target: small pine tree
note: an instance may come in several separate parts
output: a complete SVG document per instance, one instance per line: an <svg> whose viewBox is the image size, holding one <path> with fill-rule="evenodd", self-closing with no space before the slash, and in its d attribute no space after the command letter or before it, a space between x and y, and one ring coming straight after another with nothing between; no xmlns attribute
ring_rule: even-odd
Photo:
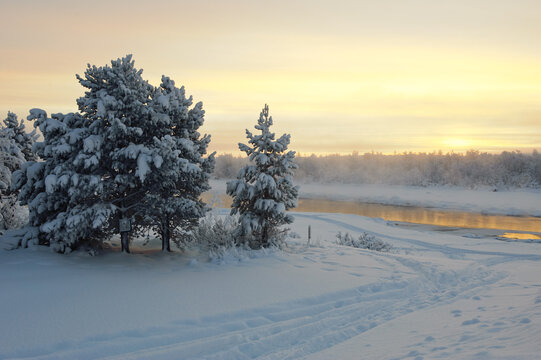
<svg viewBox="0 0 541 360"><path fill-rule="evenodd" d="M285 211L297 206L298 187L293 185L291 177L297 166L294 162L295 151L286 152L290 141L290 135L286 133L275 141L275 134L270 131L273 121L269 114L269 107L265 104L255 128L262 133L254 136L248 129L246 133L250 145L239 143L239 149L247 154L251 163L240 170L236 179L227 183L227 194L233 197L233 202L231 208L231 214L240 214L240 223L237 235L248 240L252 248L267 247L271 245L281 225L292 223L294 218Z"/></svg>
<svg viewBox="0 0 541 360"><path fill-rule="evenodd" d="M11 188L12 173L18 169L24 162L24 157L19 148L13 140L0 133L0 230L5 230L13 227L15 223L16 203L16 194L11 191L10 186Z"/></svg>
<svg viewBox="0 0 541 360"><path fill-rule="evenodd" d="M19 169L25 161L24 156L13 139L7 137L0 133L0 191L2 195L8 195L10 192L11 177L13 172Z"/></svg>
<svg viewBox="0 0 541 360"><path fill-rule="evenodd" d="M32 147L37 137L35 130L28 134L25 130L23 121L19 122L16 114L9 111L7 117L3 122L5 126L0 129L0 229L8 229L17 226L20 219L17 219L17 214L21 209L17 201L17 191L11 190L12 175L16 171L27 161L32 161L36 159L35 155L32 151Z"/></svg>
<svg viewBox="0 0 541 360"><path fill-rule="evenodd" d="M2 195L8 195L10 192L11 177L13 172L19 169L24 162L36 160L36 156L32 151L32 147L37 137L35 130L30 133L25 132L23 121L19 122L16 114L9 112L6 118L3 122L5 126L0 128L0 190Z"/></svg>
<svg viewBox="0 0 541 360"><path fill-rule="evenodd" d="M9 111L7 117L4 121L5 127L0 131L2 135L13 140L19 148L24 157L25 161L35 161L38 159L32 149L33 145L36 141L38 137L35 130L32 130L30 133L26 132L23 119L19 122L16 114Z"/></svg>

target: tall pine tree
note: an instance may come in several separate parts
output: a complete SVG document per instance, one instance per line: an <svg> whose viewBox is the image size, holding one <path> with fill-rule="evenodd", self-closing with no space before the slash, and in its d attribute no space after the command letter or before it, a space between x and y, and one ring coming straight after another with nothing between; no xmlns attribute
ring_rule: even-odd
<svg viewBox="0 0 541 360"><path fill-rule="evenodd" d="M270 131L273 121L269 114L269 107L265 104L255 128L262 133L254 136L250 131L246 130L249 145L239 143L239 149L247 154L251 163L240 170L236 179L227 183L227 194L233 197L233 202L231 208L231 214L240 214L240 225L238 231L238 236L248 239L252 248L265 247L272 245L281 225L292 223L293 219L286 211L297 206L298 188L293 185L291 177L297 166L294 162L295 151L286 152L290 141L290 135L286 133L275 141L275 134Z"/></svg>
<svg viewBox="0 0 541 360"><path fill-rule="evenodd" d="M58 252L67 252L88 241L103 241L119 230L120 222L129 219L136 232L152 227L163 236L164 250L169 250L170 234L180 227L187 228L202 216L207 208L198 196L208 188L208 179L214 165L214 155L205 156L210 137L200 135L197 130L202 125L204 113L200 102L190 109L192 98L186 99L183 88L176 88L173 81L164 77L160 88L154 88L141 77L142 71L135 68L131 55L111 62L111 66L98 67L89 65L83 77L77 76L78 80L87 90L84 96L77 100L80 112L75 114L53 114L50 119L43 110L34 109L29 116L41 130L45 140L35 145L42 162L29 162L17 173L15 187L21 190L21 201L29 205L31 225L38 243L52 245ZM129 252L128 231L122 231L122 250Z"/></svg>
<svg viewBox="0 0 541 360"><path fill-rule="evenodd" d="M144 194L143 183L151 165L151 151L147 145L152 146L153 136L148 105L154 88L142 77L142 70L135 69L133 58L129 55L123 58L111 61L111 66L98 67L89 65L83 76L76 75L80 84L87 89L85 95L77 99L80 113L88 121L89 136L85 141L94 144L85 150L97 164L93 173L100 177L101 185L98 197L94 203L110 204L116 210L108 223L111 231L119 225L121 220L133 220L140 211ZM122 232L122 251L129 252L129 243L128 232ZM135 229L140 228L135 223ZM91 203L86 206L95 205Z"/></svg>
<svg viewBox="0 0 541 360"><path fill-rule="evenodd" d="M198 130L204 121L204 113L201 101L190 109L193 102L192 97L186 98L184 87L177 88L173 80L163 75L161 85L156 89L151 102L152 120L155 131L154 141L156 154L161 160L160 167L149 173L147 192L144 200L147 207L145 214L151 225L162 238L162 251L170 251L170 239L175 231L184 232L191 229L205 213L207 209L206 204L200 198L201 193L209 189L208 180L214 168L214 153L205 157L210 139L209 135L201 135Z"/></svg>

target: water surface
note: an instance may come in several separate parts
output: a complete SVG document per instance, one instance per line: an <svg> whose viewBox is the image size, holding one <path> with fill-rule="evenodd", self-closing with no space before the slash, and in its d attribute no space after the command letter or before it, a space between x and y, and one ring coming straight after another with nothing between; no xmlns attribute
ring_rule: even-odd
<svg viewBox="0 0 541 360"><path fill-rule="evenodd" d="M290 211L297 212L312 212L333 213L354 214L374 218L381 218L388 221L404 222L448 227L482 229L495 229L515 231L541 233L541 217L495 215L449 210L443 210L413 206L384 205L379 204L319 199L299 199L297 208ZM231 203L231 198L225 194L217 195L206 193L203 200L217 207L229 207ZM528 234L523 234L524 238L533 238ZM533 235L537 239L540 235Z"/></svg>

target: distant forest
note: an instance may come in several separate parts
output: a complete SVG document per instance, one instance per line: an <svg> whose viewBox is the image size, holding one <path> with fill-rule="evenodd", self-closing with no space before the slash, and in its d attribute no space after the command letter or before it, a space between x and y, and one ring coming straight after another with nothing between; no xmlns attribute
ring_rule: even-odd
<svg viewBox="0 0 541 360"><path fill-rule="evenodd" d="M473 188L490 186L496 189L505 188L541 188L541 155L535 150L530 154L525 154L518 151L504 152L500 154L490 154L472 150L465 153L404 153L392 155L386 155L379 153L371 153L359 154L355 152L349 155L324 155L296 156L296 162L299 166L295 176L295 181L304 182L403 185L424 186L443 185ZM229 179L235 178L238 171L247 161L246 157L236 157L229 154L217 156L214 175L216 178Z"/></svg>

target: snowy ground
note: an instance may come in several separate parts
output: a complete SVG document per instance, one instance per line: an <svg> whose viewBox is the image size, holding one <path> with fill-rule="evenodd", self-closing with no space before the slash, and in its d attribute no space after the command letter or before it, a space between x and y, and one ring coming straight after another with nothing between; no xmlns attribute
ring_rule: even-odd
<svg viewBox="0 0 541 360"><path fill-rule="evenodd" d="M541 260L541 244L469 238L446 233L406 228L354 215L298 213L292 229L301 237L289 240L285 251L260 251L226 258L222 263L206 262L189 255L175 254L126 255L111 253L96 257L73 254L63 256L50 253L45 249L0 251L0 358L75 359L107 358L118 359L298 359L535 359L541 352L541 282L539 275ZM393 253L381 253L335 245L334 238L338 231L354 234L367 231L392 244ZM307 245L306 230L309 224L312 228L313 239Z"/></svg>

